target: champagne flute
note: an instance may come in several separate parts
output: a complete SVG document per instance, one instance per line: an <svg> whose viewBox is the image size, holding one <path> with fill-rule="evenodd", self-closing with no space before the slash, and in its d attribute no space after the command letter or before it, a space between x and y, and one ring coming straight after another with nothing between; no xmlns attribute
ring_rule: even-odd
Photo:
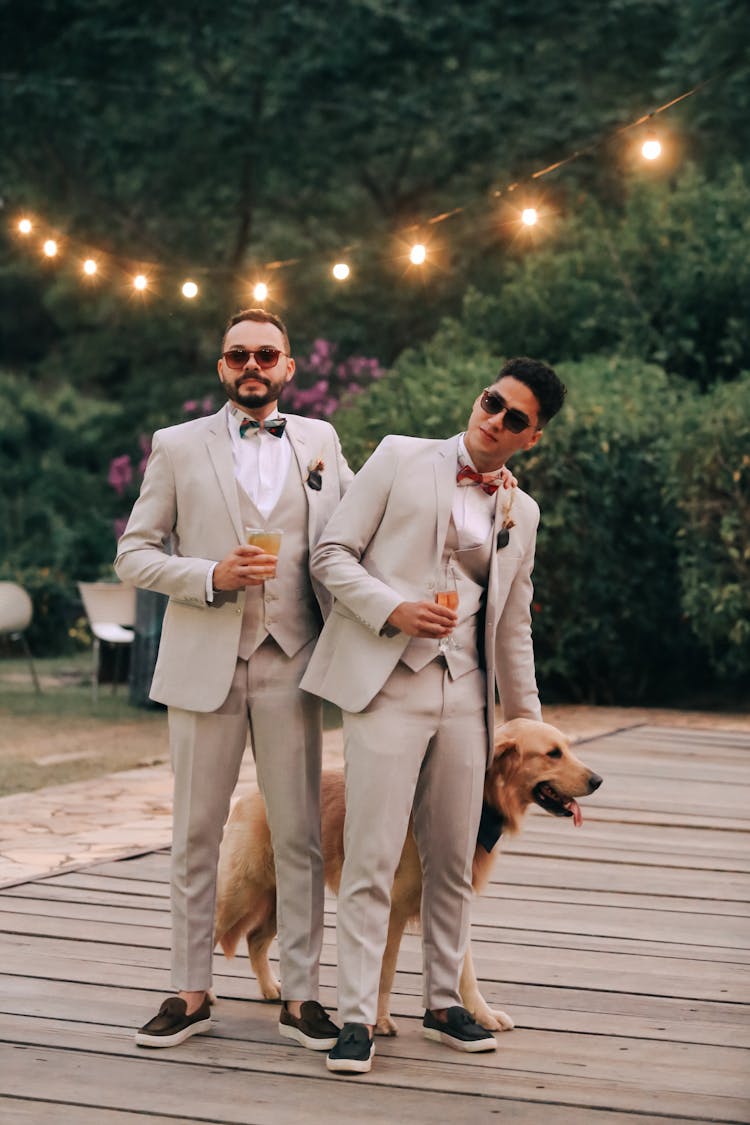
<svg viewBox="0 0 750 1125"><path fill-rule="evenodd" d="M456 577L453 565L440 566L434 599L437 604L453 610L457 610L459 601ZM455 650L461 647L450 634L449 636L439 638L438 645L439 652L443 654L450 650Z"/></svg>

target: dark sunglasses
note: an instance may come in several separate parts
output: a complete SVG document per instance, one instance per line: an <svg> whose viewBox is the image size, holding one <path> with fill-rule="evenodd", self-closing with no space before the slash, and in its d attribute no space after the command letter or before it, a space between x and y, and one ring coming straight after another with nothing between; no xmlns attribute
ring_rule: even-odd
<svg viewBox="0 0 750 1125"><path fill-rule="evenodd" d="M506 402L500 394L489 389L485 389L480 400L480 408L489 415L496 415L505 410L505 414L502 421L503 427L512 433L517 434L532 426L530 419L521 411L508 407Z"/></svg>
<svg viewBox="0 0 750 1125"><path fill-rule="evenodd" d="M279 349L272 346L264 346L254 349L236 346L224 352L222 357L229 368L236 371L244 369L251 357L255 358L256 363L261 370L269 370L277 364L281 355L288 355Z"/></svg>

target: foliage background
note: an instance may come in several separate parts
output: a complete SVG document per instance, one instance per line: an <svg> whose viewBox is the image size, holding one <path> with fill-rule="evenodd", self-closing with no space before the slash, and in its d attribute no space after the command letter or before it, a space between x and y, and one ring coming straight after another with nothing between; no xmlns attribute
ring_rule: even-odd
<svg viewBox="0 0 750 1125"><path fill-rule="evenodd" d="M750 324L750 8L724 0L542 0L532 7L521 0L349 0L345 3L233 0L210 12L193 0L158 12L132 0L32 0L23 6L0 0L0 477L0 576L21 579L35 595L35 649L64 648L76 618L75 581L109 571L115 528L137 489L139 464L153 428L181 420L216 395L215 359L222 326L269 260L295 263L266 273L274 308L288 320L301 370L287 407L333 417L348 455L357 466L388 430L441 436L462 428L471 398L509 354L536 354L557 365L570 386L569 403L533 454L513 467L542 504L535 632L542 689L566 696L613 701L686 699L697 683L714 692L738 692L750 673L748 494ZM41 216L60 233L61 260L42 263L14 233L13 222L24 210ZM636 153L645 131L619 128L707 79L698 92L652 121L665 145L664 159L647 166ZM91 247L104 256L102 280L85 287L72 263ZM143 264L155 283L143 301L128 295L128 275ZM417 235L429 240L429 268L409 267L406 247ZM329 264L345 252L354 273L346 287L330 281ZM178 296L178 281L189 273L201 284L201 299L190 305ZM522 232L517 211L531 201L544 216L539 228ZM530 174L578 150L585 154L539 181ZM116 488L108 482L112 458L120 458ZM430 217L458 209L451 219L430 225Z"/></svg>

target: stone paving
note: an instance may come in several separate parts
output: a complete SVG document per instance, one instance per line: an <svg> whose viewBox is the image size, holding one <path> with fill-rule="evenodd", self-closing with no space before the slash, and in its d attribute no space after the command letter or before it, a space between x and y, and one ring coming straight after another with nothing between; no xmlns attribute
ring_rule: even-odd
<svg viewBox="0 0 750 1125"><path fill-rule="evenodd" d="M168 765L157 765L105 775L100 778L0 797L0 888L51 874L169 847L171 828L171 774ZM750 714L723 714L565 705L545 707L545 719L579 740L596 737L641 724L750 731ZM330 730L324 736L324 768L334 768L342 764L341 730ZM243 795L255 782L255 772L251 754L247 752L235 795Z"/></svg>

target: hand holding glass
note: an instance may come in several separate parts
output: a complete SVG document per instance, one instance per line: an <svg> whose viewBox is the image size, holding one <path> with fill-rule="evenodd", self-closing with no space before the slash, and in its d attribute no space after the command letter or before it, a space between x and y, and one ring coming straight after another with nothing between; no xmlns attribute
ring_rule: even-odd
<svg viewBox="0 0 750 1125"><path fill-rule="evenodd" d="M245 530L247 544L258 547L266 554L275 556L278 559L283 534L283 530L278 528L265 529L250 527L246 527Z"/></svg>
<svg viewBox="0 0 750 1125"><path fill-rule="evenodd" d="M439 605L455 611L458 607L459 602L456 578L453 567L449 565L439 569L434 600ZM438 648L441 654L449 650L456 650L460 647L451 634L447 637L441 637L438 642Z"/></svg>

